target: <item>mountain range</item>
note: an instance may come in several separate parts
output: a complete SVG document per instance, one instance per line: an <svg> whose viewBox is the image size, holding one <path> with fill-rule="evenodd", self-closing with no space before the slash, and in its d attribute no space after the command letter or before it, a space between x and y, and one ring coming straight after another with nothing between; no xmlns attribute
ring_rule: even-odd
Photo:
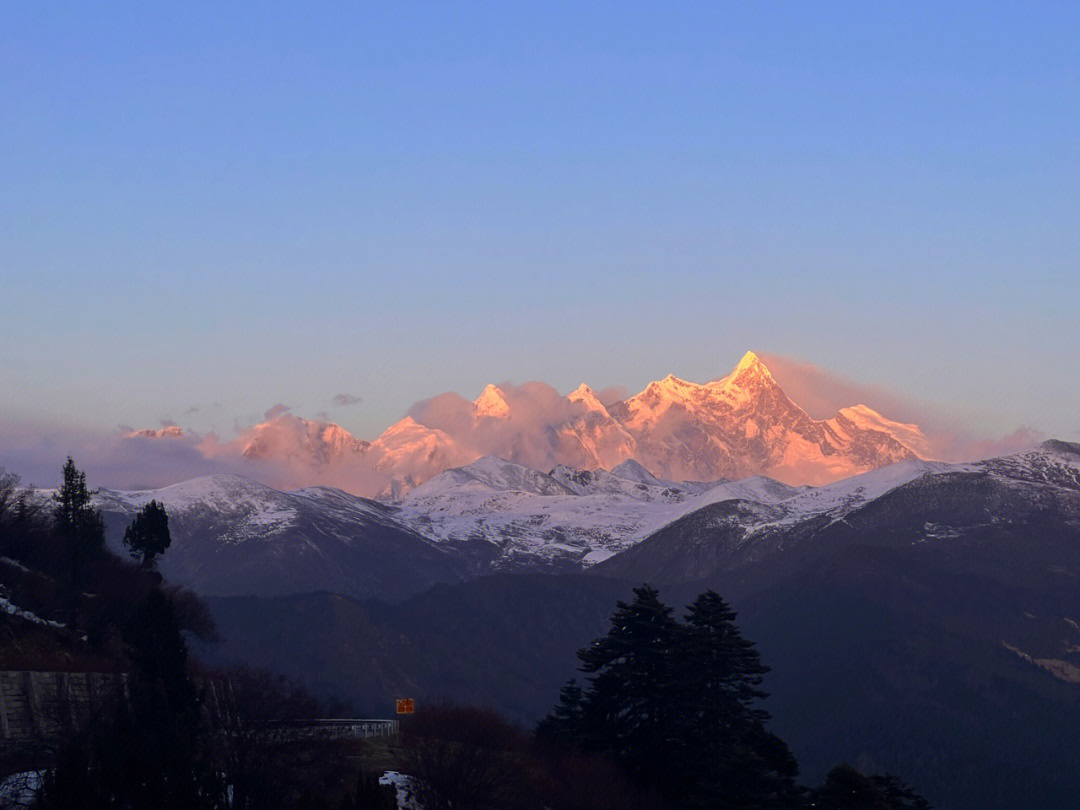
<svg viewBox="0 0 1080 810"><path fill-rule="evenodd" d="M661 478L631 458L606 469L555 465L543 471L490 455L441 472L397 497L365 498L326 486L284 492L235 475L218 475L140 493L102 490L97 495L113 545L136 510L152 498L165 503L174 537L161 565L166 577L207 597L223 640L198 652L212 666L244 662L293 675L320 693L342 696L373 713L403 693L423 702L441 697L491 705L526 723L542 717L575 667L574 651L602 633L615 603L642 581L652 582L678 611L706 587L716 589L736 607L741 626L773 670L765 681L776 730L792 746L811 783L839 760L903 774L938 806L955 808L1072 807L1080 782L1080 517L1080 445L1050 440L1028 450L974 462L951 464L912 457L820 486L792 485L764 475L706 481Z"/></svg>
<svg viewBox="0 0 1080 810"><path fill-rule="evenodd" d="M493 706L531 723L553 706L560 684L576 672L573 652L603 633L615 604L643 580L659 586L663 600L679 611L706 587L718 590L739 611L738 622L772 669L765 682L775 730L790 743L811 783L839 760L902 774L941 808L1073 807L1080 781L1080 497L1080 445L1051 441L1028 451L964 465L908 460L821 487L794 487L763 477L708 484L672 485L629 463L604 472L554 468L546 474L493 458L443 473L387 509L381 516L443 550L459 567L436 584L391 601L328 592L210 597L223 642L200 653L213 663L243 661L290 673L321 692L343 695L373 710L404 693L423 701L443 697ZM608 540L593 534L605 510L628 527L614 553L589 557ZM560 556L551 550L576 538L576 554Z"/></svg>
<svg viewBox="0 0 1080 810"><path fill-rule="evenodd" d="M489 384L472 403L456 394L444 394L421 403L371 442L356 438L336 423L302 418L281 407L270 410L265 421L246 429L233 442L199 444L202 453L233 460L231 469L276 483L280 479L333 485L358 495L398 498L444 471L493 455L539 471L564 466L580 470L610 470L632 460L661 480L707 481L765 475L792 485L819 485L900 461L933 456L929 440L916 425L892 421L862 403L841 409L829 419L814 419L787 396L758 356L748 351L728 376L702 385L667 376L627 399L605 402L585 383L565 397L543 383L501 387ZM131 441L185 441L183 430L173 427L130 431Z"/></svg>
<svg viewBox="0 0 1080 810"><path fill-rule="evenodd" d="M913 543L951 538L989 519L1001 528L1028 511L1054 505L1058 517L1070 521L1080 516L1080 473L1074 444L1047 442L1033 450L960 465L910 459L820 487L794 486L763 476L707 482L678 482L656 478L637 462L625 461L610 470L577 470L561 464L545 473L493 456L439 474L399 499L367 499L324 486L284 492L235 475L213 475L161 489L137 492L100 491L97 497L115 544L136 510L153 498L166 505L175 543L162 562L166 576L207 595L281 595L327 590L359 597L403 598L438 582L454 582L498 571L579 572L594 569L620 578L679 581L731 568L815 542L823 534L836 534L870 509L911 496L920 504L943 503L920 524L911 526ZM894 533L908 514L900 509L888 529ZM941 500L958 489L968 497Z"/></svg>

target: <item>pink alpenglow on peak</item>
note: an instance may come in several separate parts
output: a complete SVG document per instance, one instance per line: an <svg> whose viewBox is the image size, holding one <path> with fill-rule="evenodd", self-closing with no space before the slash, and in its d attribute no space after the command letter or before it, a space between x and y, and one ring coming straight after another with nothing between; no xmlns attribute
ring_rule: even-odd
<svg viewBox="0 0 1080 810"><path fill-rule="evenodd" d="M235 457L260 465L256 472L273 468L284 470L274 481L288 480L296 485L331 484L360 495L399 497L438 474L492 456L542 472L560 466L582 470L612 469L630 460L660 479L672 481L706 481L766 475L790 485L820 485L900 461L932 457L930 442L917 425L891 420L863 404L845 407L829 419L814 419L786 395L758 355L748 351L728 375L707 383L690 382L671 375L647 385L640 393L605 405L593 389L584 383L566 396L542 383L487 385L474 401L446 393L420 404L372 442L360 440L339 425L321 420L306 420L283 409L225 444L207 444L216 459Z"/></svg>
<svg viewBox="0 0 1080 810"><path fill-rule="evenodd" d="M602 414L608 417L608 412L606 408L600 401L593 390L587 384L583 383L566 397L571 403L580 404L588 411Z"/></svg>
<svg viewBox="0 0 1080 810"><path fill-rule="evenodd" d="M502 392L496 385L488 384L481 395L473 404L473 413L476 418L483 418L487 417L502 418L509 416L510 410Z"/></svg>

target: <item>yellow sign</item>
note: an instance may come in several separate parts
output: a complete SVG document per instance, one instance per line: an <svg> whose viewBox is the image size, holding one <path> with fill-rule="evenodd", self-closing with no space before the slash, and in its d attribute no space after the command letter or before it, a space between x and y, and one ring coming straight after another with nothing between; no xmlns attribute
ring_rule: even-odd
<svg viewBox="0 0 1080 810"><path fill-rule="evenodd" d="M396 714L413 714L415 710L414 701L413 699L396 699Z"/></svg>

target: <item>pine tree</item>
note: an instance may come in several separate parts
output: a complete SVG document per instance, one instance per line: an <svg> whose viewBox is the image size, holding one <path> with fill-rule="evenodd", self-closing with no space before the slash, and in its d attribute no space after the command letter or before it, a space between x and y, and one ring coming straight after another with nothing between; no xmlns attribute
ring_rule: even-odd
<svg viewBox="0 0 1080 810"><path fill-rule="evenodd" d="M678 736L681 761L684 765L684 778L680 783L685 804L690 807L768 808L790 806L797 795L797 765L786 745L764 727L770 716L756 704L768 695L761 688L762 676L768 672L752 642L744 639L734 621L737 615L719 595L710 590L700 595L689 608L675 658L678 681L685 692L683 703L687 708L678 719L681 730Z"/></svg>
<svg viewBox="0 0 1080 810"><path fill-rule="evenodd" d="M839 765L828 772L824 784L810 792L808 807L818 810L893 810L893 806L888 799L872 780L848 765Z"/></svg>
<svg viewBox="0 0 1080 810"><path fill-rule="evenodd" d="M132 557L139 559L144 568L153 568L156 557L164 553L172 543L168 523L168 518L163 506L155 500L152 500L137 513L125 532L123 542Z"/></svg>
<svg viewBox="0 0 1080 810"><path fill-rule="evenodd" d="M90 723L87 729L59 754L56 765L47 773L38 806L45 810L103 810L110 808L145 810L224 810L230 806L227 789L200 715L200 697L187 674L188 652L172 602L157 589L145 596L122 630L134 666L123 693L117 696L116 716L103 716Z"/></svg>
<svg viewBox="0 0 1080 810"><path fill-rule="evenodd" d="M679 629L670 609L659 600L658 591L647 585L634 589L635 599L630 603L618 602L608 634L577 653L589 682L581 701L579 740L586 749L607 754L647 789L659 789L671 774L668 759L675 743L676 725L672 722L676 708L675 686L672 679L672 659Z"/></svg>
<svg viewBox="0 0 1080 810"><path fill-rule="evenodd" d="M890 810L930 810L931 806L927 800L897 776L886 773L884 774L876 774L870 777L871 781L884 796L889 803Z"/></svg>
<svg viewBox="0 0 1080 810"><path fill-rule="evenodd" d="M96 492L87 488L85 474L77 468L69 455L62 470L63 482L53 497L54 504L53 515L57 530L65 544L68 565L67 600L72 622L74 620L86 568L90 562L104 553L104 523L99 512L92 506L92 497Z"/></svg>
<svg viewBox="0 0 1080 810"><path fill-rule="evenodd" d="M584 707L584 693L575 678L571 678L560 690L559 701L549 716L540 721L537 727L537 733L540 737L558 741L572 746L582 726Z"/></svg>

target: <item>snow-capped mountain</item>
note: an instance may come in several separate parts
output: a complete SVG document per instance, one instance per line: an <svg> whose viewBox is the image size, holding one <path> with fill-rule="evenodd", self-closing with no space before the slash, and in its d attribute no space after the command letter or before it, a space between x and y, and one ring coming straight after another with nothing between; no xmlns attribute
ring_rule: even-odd
<svg viewBox="0 0 1080 810"><path fill-rule="evenodd" d="M770 503L754 497L723 498L719 489L702 494L680 518L673 520L614 559L599 566L606 575L632 578L646 576L657 582L704 576L801 548L832 543L855 536L872 538L875 543L908 545L955 543L949 548L969 548L972 542L994 542L1017 533L1030 537L1034 527L1042 527L1032 540L1040 543L1080 532L1080 445L1049 440L1034 449L978 462L959 464L908 460L818 488L805 487Z"/></svg>
<svg viewBox="0 0 1080 810"><path fill-rule="evenodd" d="M659 478L703 481L763 474L791 484L822 484L903 460L929 456L929 443L917 426L892 421L862 404L843 409L828 420L815 420L786 396L762 361L749 351L727 377L700 385L669 376L624 401L605 406L584 383L548 414L558 418L516 420L514 405L500 388L489 385L472 405L473 420L485 422L453 433L428 429L427 440L446 457L495 455L540 470L562 465L583 469L608 469L632 459ZM381 459L384 469L396 468L392 452ZM492 429L492 423L501 424L502 430Z"/></svg>
<svg viewBox="0 0 1080 810"><path fill-rule="evenodd" d="M493 568L524 567L585 567L625 549L656 528L677 517L688 502L717 484L681 484L657 479L635 462L629 460L611 470L577 470L561 465L546 474L496 457L485 457L472 464L443 472L416 488L396 504L397 518L416 532L454 546L478 542L485 545Z"/></svg>
<svg viewBox="0 0 1080 810"><path fill-rule="evenodd" d="M1053 509L1057 519L1080 522L1080 447L1050 441L1030 451L974 463L952 464L909 459L821 487L792 486L764 476L709 482L676 482L657 478L636 461L626 461L609 471L556 467L545 473L493 456L439 473L398 500L373 501L323 486L285 493L233 475L212 476L149 492L100 492L99 503L109 519L112 540L117 543L123 527L139 507L154 497L167 507L176 543L165 557L165 574L204 593L293 593L328 589L358 595L401 596L432 584L495 571L529 569L576 571L593 568L641 579L697 573L763 559L855 522L870 507L912 498L905 511L891 512L882 532L922 514L921 539L948 537L988 522L1003 525L1037 509Z"/></svg>
<svg viewBox="0 0 1080 810"><path fill-rule="evenodd" d="M319 420L312 421L285 414L254 426L243 439L243 457L251 459L260 459L298 461L317 467L340 461L344 458L364 456L370 447L370 443L355 438L340 425Z"/></svg>
<svg viewBox="0 0 1080 810"><path fill-rule="evenodd" d="M323 486L284 493L241 476L223 474L194 479L161 489L133 492L100 490L95 499L106 520L108 541L121 554L120 538L135 512L152 499L165 505L173 543L161 560L162 573L170 580L210 595L258 594L275 595L325 590L360 596L402 597L440 581L458 581L466 572L464 560L454 550L417 535L395 518L396 509Z"/></svg>
<svg viewBox="0 0 1080 810"><path fill-rule="evenodd" d="M564 467L580 470L612 470L632 460L658 479L674 481L712 481L762 475L793 485L820 485L901 461L932 457L930 443L917 425L896 422L861 404L843 408L829 419L814 419L787 396L758 356L749 351L727 377L700 385L668 375L625 400L606 403L585 383L565 396L545 384L487 385L474 402L446 393L418 405L371 442L358 439L339 425L322 419L308 420L277 407L231 442L206 441L195 447L223 469L237 471L276 486L331 485L362 496L399 498L438 474L492 455L538 471ZM171 429L130 431L130 440L185 439L181 430Z"/></svg>

